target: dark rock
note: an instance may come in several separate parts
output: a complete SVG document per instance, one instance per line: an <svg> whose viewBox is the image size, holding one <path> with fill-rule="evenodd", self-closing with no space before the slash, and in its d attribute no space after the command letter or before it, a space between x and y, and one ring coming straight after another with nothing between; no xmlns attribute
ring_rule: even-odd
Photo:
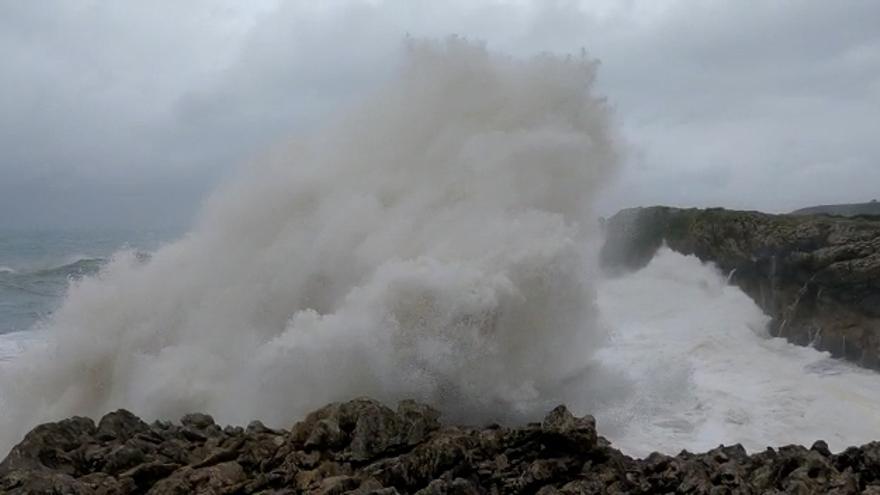
<svg viewBox="0 0 880 495"><path fill-rule="evenodd" d="M472 482L461 478L457 478L451 481L443 479L434 480L426 487L416 492L416 495L478 495L482 493L479 486Z"/></svg>
<svg viewBox="0 0 880 495"><path fill-rule="evenodd" d="M165 463L157 461L150 461L135 467L119 475L120 479L131 479L134 485L143 489L148 488L160 480L165 478L182 466L178 464L170 463Z"/></svg>
<svg viewBox="0 0 880 495"><path fill-rule="evenodd" d="M595 419L590 416L579 418L574 417L564 406L558 406L546 416L542 424L542 430L547 438L558 444L564 445L567 449L574 453L579 453L591 451L596 447L597 437Z"/></svg>
<svg viewBox="0 0 880 495"><path fill-rule="evenodd" d="M876 199L869 202L863 203L828 205L823 205L799 209L791 213L793 215L825 215L850 217L869 216L873 216L880 217L880 203Z"/></svg>
<svg viewBox="0 0 880 495"><path fill-rule="evenodd" d="M208 438L203 432L191 427L183 427L181 430L182 435L186 440L194 442L205 442Z"/></svg>
<svg viewBox="0 0 880 495"><path fill-rule="evenodd" d="M106 454L105 462L102 468L103 472L114 474L135 466L142 464L146 459L146 451L131 445L125 444L116 447Z"/></svg>
<svg viewBox="0 0 880 495"><path fill-rule="evenodd" d="M254 434L259 433L271 433L274 431L269 428L265 426L260 420L255 420L250 422L247 426L245 430L248 433Z"/></svg>
<svg viewBox="0 0 880 495"><path fill-rule="evenodd" d="M815 451L826 457L832 456L828 447L827 443L821 440L818 440L812 445L811 450Z"/></svg>
<svg viewBox="0 0 880 495"><path fill-rule="evenodd" d="M125 441L140 433L149 432L149 426L132 413L126 410L118 410L104 416L98 423L96 437L101 440L115 440Z"/></svg>
<svg viewBox="0 0 880 495"><path fill-rule="evenodd" d="M38 426L26 435L22 442L16 445L0 465L0 477L12 471L19 469L45 469L66 474L75 475L77 471L73 454L75 449L88 443L95 436L96 428L91 418L74 417L55 423L49 423Z"/></svg>
<svg viewBox="0 0 880 495"><path fill-rule="evenodd" d="M542 422L514 428L493 425L483 428L440 426L437 411L416 402L403 402L394 410L372 400L362 399L329 405L313 413L288 432L258 426L220 429L207 415L186 415L182 425L158 423L149 426L122 410L103 417L97 428L90 420L78 418L37 426L0 464L0 492L12 494L222 494L245 493L282 494L302 493L380 495L411 493L447 495L494 493L580 494L585 493L630 494L679 493L709 494L806 493L856 494L880 491L880 442L852 448L833 455L822 441L810 447L788 446L749 455L741 445L722 446L700 455L683 452L675 457L656 453L643 460L631 459L613 448L597 434L594 418L573 416L563 405L550 412ZM194 438L192 431L205 433Z"/></svg>
<svg viewBox="0 0 880 495"><path fill-rule="evenodd" d="M351 491L360 486L360 481L355 477L344 475L339 475L326 478L321 482L317 492L322 495L340 495Z"/></svg>
<svg viewBox="0 0 880 495"><path fill-rule="evenodd" d="M431 432L439 428L439 413L429 407L410 401L401 402L396 412L377 402L369 399L359 399L349 402L329 405L311 414L302 422L296 424L293 428L292 435L294 442L306 449L331 449L348 446L349 459L358 462L368 461L387 452L413 446L425 439Z"/></svg>
<svg viewBox="0 0 880 495"><path fill-rule="evenodd" d="M400 440L407 445L415 445L421 442L426 438L434 431L440 428L439 418L441 413L424 404L421 404L411 400L406 400L399 403L397 410L397 415L401 422Z"/></svg>
<svg viewBox="0 0 880 495"><path fill-rule="evenodd" d="M213 419L210 415L199 413L191 413L182 417L180 422L183 426L192 428L198 430L203 430L215 424Z"/></svg>
<svg viewBox="0 0 880 495"><path fill-rule="evenodd" d="M238 463L232 461L202 468L185 467L176 471L170 476L157 482L148 492L149 495L172 495L203 494L233 494L245 483L247 476L244 470Z"/></svg>

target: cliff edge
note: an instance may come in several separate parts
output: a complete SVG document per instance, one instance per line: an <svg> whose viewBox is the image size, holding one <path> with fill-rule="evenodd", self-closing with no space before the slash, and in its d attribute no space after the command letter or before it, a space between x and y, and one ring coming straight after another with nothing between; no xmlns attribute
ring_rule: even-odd
<svg viewBox="0 0 880 495"><path fill-rule="evenodd" d="M823 205L804 208L791 212L792 215L826 215L852 217L865 216L876 216L880 217L880 203L876 199L869 202L863 203L828 205Z"/></svg>
<svg viewBox="0 0 880 495"><path fill-rule="evenodd" d="M871 368L880 369L880 219L767 214L758 212L717 209L683 209L658 206L623 210L606 222L606 241L601 254L603 265L610 271L637 269L647 264L664 241L673 250L698 257L719 267L772 318L770 333L801 345L810 345Z"/></svg>

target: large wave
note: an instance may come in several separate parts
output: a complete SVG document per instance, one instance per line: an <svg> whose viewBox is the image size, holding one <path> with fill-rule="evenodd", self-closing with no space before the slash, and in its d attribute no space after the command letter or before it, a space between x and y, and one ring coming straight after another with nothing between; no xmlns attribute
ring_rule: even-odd
<svg viewBox="0 0 880 495"><path fill-rule="evenodd" d="M455 416L497 416L502 409L522 412L556 399L554 389L564 378L579 371L603 334L597 321L586 244L592 234L592 202L618 164L606 103L591 92L596 65L590 60L544 55L521 61L490 53L483 46L459 39L442 42L411 42L399 77L327 130L290 144L218 192L208 202L196 229L184 238L157 251L149 262L141 263L132 255L119 255L97 275L76 282L48 327L51 341L9 363L0 378L0 441L4 447L37 422L75 414L96 415L121 406L148 417L173 417L192 410L208 411L223 421L241 423L256 417L283 426L309 409L332 400L367 394L387 401L408 397L431 401Z"/></svg>

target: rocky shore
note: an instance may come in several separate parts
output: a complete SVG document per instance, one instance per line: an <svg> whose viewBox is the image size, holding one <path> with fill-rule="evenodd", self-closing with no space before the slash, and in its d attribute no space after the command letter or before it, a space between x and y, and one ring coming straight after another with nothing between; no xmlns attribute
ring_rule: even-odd
<svg viewBox="0 0 880 495"><path fill-rule="evenodd" d="M801 345L809 345L874 369L880 369L880 217L843 218L824 215L773 215L757 212L716 209L683 209L664 207L625 209L606 222L606 243L602 252L603 263L610 271L636 269L648 263L656 251L664 242L672 249L714 263L722 270L772 318L770 333Z"/></svg>
<svg viewBox="0 0 880 495"><path fill-rule="evenodd" d="M720 447L702 454L683 452L675 456L654 454L644 459L633 459L619 452L598 434L592 417L576 418L560 405L540 422L519 427L473 427L441 425L438 412L425 405L410 401L400 402L395 411L368 398L327 405L284 431L267 428L257 421L245 427L219 427L208 414L189 414L177 424L158 422L149 425L124 409L108 414L96 424L90 419L77 417L36 427L0 462L0 492L7 494L283 494L306 493L337 494L468 494L491 493L647 494L664 493L721 494L772 494L777 493L880 494L880 443L872 443L833 455L822 441L810 447L788 446L749 455L740 445Z"/></svg>

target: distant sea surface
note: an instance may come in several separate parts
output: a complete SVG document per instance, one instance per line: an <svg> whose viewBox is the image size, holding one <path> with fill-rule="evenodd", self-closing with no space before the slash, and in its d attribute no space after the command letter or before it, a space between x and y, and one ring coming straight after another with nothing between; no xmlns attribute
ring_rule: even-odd
<svg viewBox="0 0 880 495"><path fill-rule="evenodd" d="M94 274L119 250L133 250L146 256L164 242L172 238L174 233L161 231L111 230L42 230L0 229L0 335L27 331L40 321L49 318L61 303L71 281L86 276ZM21 334L20 338L26 338L26 334Z"/></svg>

